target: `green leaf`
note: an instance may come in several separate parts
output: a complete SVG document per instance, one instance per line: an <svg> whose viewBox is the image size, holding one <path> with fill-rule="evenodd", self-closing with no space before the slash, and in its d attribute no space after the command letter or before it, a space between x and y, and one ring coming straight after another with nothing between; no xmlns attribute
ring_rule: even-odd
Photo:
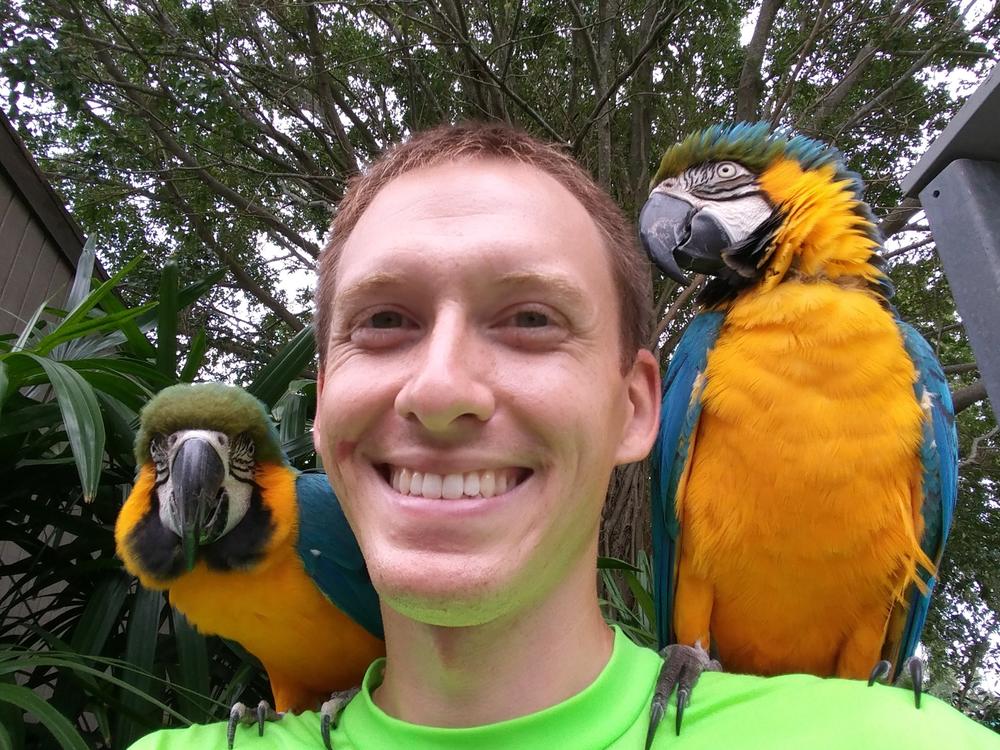
<svg viewBox="0 0 1000 750"><path fill-rule="evenodd" d="M3 723L0 721L0 750L14 750L14 745L13 740Z"/></svg>
<svg viewBox="0 0 1000 750"><path fill-rule="evenodd" d="M179 693L181 711L196 721L211 718L211 709L206 701L194 696L207 696L210 691L207 648L205 637L196 631L193 627L179 611L172 610L175 640L179 664L179 672L175 681L191 693Z"/></svg>
<svg viewBox="0 0 1000 750"><path fill-rule="evenodd" d="M623 574L628 585L633 595L650 623L655 622L655 610L652 598L647 590L642 585L634 573L630 571L624 571Z"/></svg>
<svg viewBox="0 0 1000 750"><path fill-rule="evenodd" d="M105 433L104 425L96 397L92 388L81 375L62 363L32 354L27 354L44 369L54 389L60 408L67 435L80 477L84 498L88 502L95 497L100 480L101 468L104 453Z"/></svg>
<svg viewBox="0 0 1000 750"><path fill-rule="evenodd" d="M53 667L71 670L80 678L85 677L90 683L99 680L132 692L148 701L167 714L186 724L192 723L190 719L153 696L138 691L127 683L107 672L108 666L124 669L132 669L131 665L121 660L94 657L90 660L102 665L100 669L90 667L80 662L77 655L70 653L48 652L24 652L28 655L13 658L4 656L0 661L0 675L16 671L22 671L39 667Z"/></svg>
<svg viewBox="0 0 1000 750"><path fill-rule="evenodd" d="M170 375L163 374L155 367L142 361L124 357L112 358L88 358L66 361L65 364L82 373L86 371L102 371L114 374L131 376L151 390L156 391L176 383L176 379ZM148 394L143 390L143 397L148 399Z"/></svg>
<svg viewBox="0 0 1000 750"><path fill-rule="evenodd" d="M26 348L34 331L39 318L46 309L48 303L42 303L35 311L15 343L13 344L12 351L20 351Z"/></svg>
<svg viewBox="0 0 1000 750"><path fill-rule="evenodd" d="M93 271L96 258L96 240L95 235L87 238L77 261L73 284L66 299L66 309L72 309L76 307L87 297L92 285Z"/></svg>
<svg viewBox="0 0 1000 750"><path fill-rule="evenodd" d="M297 377L314 358L316 349L314 326L310 325L295 335L259 373L247 390L271 408L288 388L290 382Z"/></svg>
<svg viewBox="0 0 1000 750"><path fill-rule="evenodd" d="M177 295L176 309L178 313L200 298L225 276L226 268L220 268L210 274L199 281L182 288ZM136 323L141 327L148 325L157 319L158 311L158 303L154 303L152 308L136 319Z"/></svg>
<svg viewBox="0 0 1000 750"><path fill-rule="evenodd" d="M135 431L132 426L133 421L137 421L137 416L134 410L130 409L117 399L99 390L96 394L104 416L106 432L106 450L109 456L117 457L120 462L126 465L130 465L134 462L133 449L135 438Z"/></svg>
<svg viewBox="0 0 1000 750"><path fill-rule="evenodd" d="M102 301L122 279L138 266L144 256L138 255L126 264L115 274L96 288L75 307L69 313L53 332L57 332L64 328L69 328L75 326L85 319L90 311Z"/></svg>
<svg viewBox="0 0 1000 750"><path fill-rule="evenodd" d="M41 428L58 424L59 416L59 407L57 403L48 402L40 404L30 405L9 412L8 419L0 420L0 437L29 432ZM0 363L1 369L4 363Z"/></svg>
<svg viewBox="0 0 1000 750"><path fill-rule="evenodd" d="M9 382L7 367L6 362L0 359L0 416L2 416L4 406L6 401Z"/></svg>
<svg viewBox="0 0 1000 750"><path fill-rule="evenodd" d="M195 336L191 342L187 358L179 377L180 382L192 382L200 369L204 361L207 345L207 340L204 328L199 328Z"/></svg>
<svg viewBox="0 0 1000 750"><path fill-rule="evenodd" d="M627 570L636 573L640 572L639 568L618 558L598 556L597 561L597 568L600 570Z"/></svg>
<svg viewBox="0 0 1000 750"><path fill-rule="evenodd" d="M101 652L108 637L120 620L119 615L128 593L130 578L122 573L118 573L107 577L98 585L87 603L74 631L70 642L73 649L79 654L95 655Z"/></svg>
<svg viewBox="0 0 1000 750"><path fill-rule="evenodd" d="M125 660L140 671L126 671L123 675L123 680L137 690L147 694L152 692L153 682L150 674L154 669L157 638L160 622L160 616L164 603L162 593L146 589L140 586L137 590L128 615ZM133 719L133 715L140 715L148 707L148 703L133 692L123 690L120 700L121 712L118 717L115 734L117 744L121 747L129 747L146 729Z"/></svg>
<svg viewBox="0 0 1000 750"><path fill-rule="evenodd" d="M308 414L306 397L298 393L286 393L279 402L282 406L279 428L279 438L282 443L286 443L307 434L306 426Z"/></svg>
<svg viewBox="0 0 1000 750"><path fill-rule="evenodd" d="M75 729L72 724L47 702L28 688L19 686L0 683L0 702L13 704L36 716L44 727L49 731L64 750L87 750L87 746L83 738Z"/></svg>
<svg viewBox="0 0 1000 750"><path fill-rule="evenodd" d="M156 349L149 341L138 325L137 320L121 320L120 329L125 336L128 343L128 352L142 360L156 360ZM109 314L121 312L127 309L114 295L109 295L101 303L101 307Z"/></svg>
<svg viewBox="0 0 1000 750"><path fill-rule="evenodd" d="M119 331L123 322L136 318L154 307L154 303L148 303L139 307L126 309L120 312L92 317L69 325L62 324L39 341L34 350L40 354L47 354L60 344L75 339L107 331Z"/></svg>
<svg viewBox="0 0 1000 750"><path fill-rule="evenodd" d="M314 452L315 448L312 433L306 432L297 437L282 443L282 450L288 460L293 463L299 459L304 457Z"/></svg>
<svg viewBox="0 0 1000 750"><path fill-rule="evenodd" d="M177 366L177 316L179 311L178 304L178 268L176 262L171 259L163 267L160 278L157 335L157 367L163 374L175 375Z"/></svg>

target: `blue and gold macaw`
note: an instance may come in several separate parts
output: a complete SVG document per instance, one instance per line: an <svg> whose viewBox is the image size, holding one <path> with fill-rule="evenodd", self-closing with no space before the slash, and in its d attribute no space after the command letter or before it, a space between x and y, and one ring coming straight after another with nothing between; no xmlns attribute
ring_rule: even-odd
<svg viewBox="0 0 1000 750"><path fill-rule="evenodd" d="M884 659L896 677L916 649L953 513L957 488L957 443L950 392L931 348L912 327L901 321L889 302L892 289L880 263L881 243L858 176L846 170L837 151L812 139L776 133L763 123L710 127L666 150L640 218L640 234L651 259L669 277L686 282L680 267L711 277L699 297L701 311L690 323L672 357L665 379L660 434L653 453L652 515L658 636L662 645L681 644L668 655L662 688L681 687L680 708L711 651L729 671L769 675L798 672L863 679ZM913 662L916 699L919 707L919 662Z"/></svg>
<svg viewBox="0 0 1000 750"><path fill-rule="evenodd" d="M165 388L143 408L135 449L139 477L117 520L115 534L118 553L128 570L147 588L169 591L169 602L202 632L235 640L260 660L268 673L277 711L315 709L329 694L358 685L369 663L385 652L378 598L370 582L361 552L324 473L296 472L283 456L276 432L262 404L238 387L209 383ZM254 720L240 703L231 714L230 743L235 722ZM275 717L262 702L257 721Z"/></svg>

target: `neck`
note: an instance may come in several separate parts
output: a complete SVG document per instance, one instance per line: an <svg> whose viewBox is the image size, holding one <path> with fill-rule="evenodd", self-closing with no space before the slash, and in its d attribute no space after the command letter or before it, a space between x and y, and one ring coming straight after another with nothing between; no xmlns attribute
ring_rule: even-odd
<svg viewBox="0 0 1000 750"><path fill-rule="evenodd" d="M610 659L614 636L602 619L596 595L594 572L591 568L561 582L559 590L519 611L481 625L466 627L443 627L414 621L383 605L387 652L386 668L383 682L373 695L375 703L390 716L415 724L443 727L468 727L494 723L533 713L561 702L582 691L594 681Z"/></svg>

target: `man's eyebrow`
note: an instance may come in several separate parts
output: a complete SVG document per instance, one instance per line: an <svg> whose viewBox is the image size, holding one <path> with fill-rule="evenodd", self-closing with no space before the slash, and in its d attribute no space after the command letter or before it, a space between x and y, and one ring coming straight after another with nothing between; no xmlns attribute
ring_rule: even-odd
<svg viewBox="0 0 1000 750"><path fill-rule="evenodd" d="M351 306L356 300L360 300L380 290L405 284L407 276L401 273L388 271L379 271L364 277L356 282L337 290L334 295L334 307Z"/></svg>
<svg viewBox="0 0 1000 750"><path fill-rule="evenodd" d="M571 305L585 305L587 296L571 278L558 272L538 271L508 271L498 275L490 283L491 287L510 290L525 289L550 291ZM349 309L360 303L369 297L389 289L402 287L413 283L412 275L391 271L377 271L346 286L335 293L333 303L335 309Z"/></svg>
<svg viewBox="0 0 1000 750"><path fill-rule="evenodd" d="M567 276L553 272L523 271L513 271L499 274L495 285L508 288L537 288L550 290L572 303L582 303L588 298L578 285Z"/></svg>

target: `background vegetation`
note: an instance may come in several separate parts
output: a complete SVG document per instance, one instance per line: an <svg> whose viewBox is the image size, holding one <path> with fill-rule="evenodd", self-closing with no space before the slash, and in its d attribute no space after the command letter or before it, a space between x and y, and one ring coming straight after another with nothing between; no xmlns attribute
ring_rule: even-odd
<svg viewBox="0 0 1000 750"><path fill-rule="evenodd" d="M158 595L135 591L112 554L111 525L132 476L130 446L136 411L152 392L179 379L220 377L256 386L275 409L290 449L308 462L306 432L311 411L310 274L346 181L385 145L420 127L466 117L506 119L566 145L634 216L660 151L688 131L725 119L764 119L837 143L868 183L867 198L880 217L899 308L937 347L959 403L962 468L959 510L925 640L936 692L999 728L1000 516L997 505L998 431L924 221L913 202L901 200L898 181L997 59L1000 16L996 3L980 0L707 0L526 0L238 3L219 0L8 0L0 6L0 91L8 114L89 235L100 238L100 261L119 275L118 299L82 281L67 307L29 321L0 348L0 536L24 555L3 571L15 584L0 604L0 746L44 746L54 735L22 718L26 708L73 744L74 731L90 746L123 747L135 734L160 723L216 715L254 678L253 664L230 645L201 639L167 611ZM645 566L646 468L636 464L617 473L609 497L602 552ZM690 315L697 280L686 290L658 282L656 341L664 363ZM609 587L609 608L640 634L646 626L640 571ZM258 680L247 694L267 694Z"/></svg>

